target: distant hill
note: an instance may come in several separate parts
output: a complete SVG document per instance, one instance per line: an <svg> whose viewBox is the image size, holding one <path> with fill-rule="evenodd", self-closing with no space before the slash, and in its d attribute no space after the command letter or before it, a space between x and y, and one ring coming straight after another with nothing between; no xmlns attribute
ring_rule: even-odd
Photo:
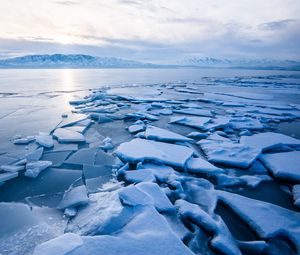
<svg viewBox="0 0 300 255"><path fill-rule="evenodd" d="M260 59L261 60L245 59L222 59L206 57L207 58L192 58L177 62L177 64L163 65L159 65L112 57L98 57L89 55L77 54L54 54L50 55L47 54L43 55L30 55L19 57L3 59L0 59L0 68L160 68L158 67L167 68L227 68L250 69L279 70L300 70L300 61L283 60L285 61L278 60Z"/></svg>
<svg viewBox="0 0 300 255"><path fill-rule="evenodd" d="M51 55L30 55L19 57L4 59L0 60L0 68L144 68L155 67L155 65L146 63L118 58L108 57L97 57L88 55L76 54L67 54L69 55L61 54L55 54Z"/></svg>
<svg viewBox="0 0 300 255"><path fill-rule="evenodd" d="M300 61L286 60L282 60L260 59L224 59L205 57L207 58L192 58L184 60L178 63L179 65L184 66L197 67L201 67L230 68L241 68L260 69L283 70L300 70Z"/></svg>

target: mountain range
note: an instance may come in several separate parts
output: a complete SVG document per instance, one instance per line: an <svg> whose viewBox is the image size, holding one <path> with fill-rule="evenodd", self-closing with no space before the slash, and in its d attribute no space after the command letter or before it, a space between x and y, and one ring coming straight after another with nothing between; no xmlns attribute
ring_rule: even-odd
<svg viewBox="0 0 300 255"><path fill-rule="evenodd" d="M0 68L229 68L252 69L286 70L300 70L300 62L291 60L281 60L259 59L230 59L212 58L208 57L204 58L191 58L179 61L175 64L166 65L162 65L147 63L119 58L109 57L99 57L81 54L54 54L50 55L46 54L44 55L28 55L14 58L0 59Z"/></svg>

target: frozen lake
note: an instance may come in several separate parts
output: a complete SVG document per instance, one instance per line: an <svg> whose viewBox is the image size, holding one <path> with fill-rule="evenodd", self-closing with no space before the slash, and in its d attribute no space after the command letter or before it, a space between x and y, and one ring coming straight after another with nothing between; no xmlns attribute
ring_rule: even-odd
<svg viewBox="0 0 300 255"><path fill-rule="evenodd" d="M36 254L44 250L54 255L62 243L67 243L64 254L83 254L88 251L92 254L109 254L114 246L114 255L124 250L147 250L149 254L202 254L297 254L300 250L299 227L300 187L299 157L300 143L300 72L210 69L36 69L0 70L0 246L0 254L10 255L31 254L37 245L54 238L59 238L36 248ZM276 224L270 224L268 218L272 218ZM162 249L156 250L155 242Z"/></svg>

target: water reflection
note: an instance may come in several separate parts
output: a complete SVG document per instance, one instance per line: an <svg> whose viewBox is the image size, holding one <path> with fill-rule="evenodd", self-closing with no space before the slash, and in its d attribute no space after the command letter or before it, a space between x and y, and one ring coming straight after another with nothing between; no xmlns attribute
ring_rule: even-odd
<svg viewBox="0 0 300 255"><path fill-rule="evenodd" d="M61 72L61 78L62 90L65 91L72 91L74 88L74 70L70 69L62 69Z"/></svg>

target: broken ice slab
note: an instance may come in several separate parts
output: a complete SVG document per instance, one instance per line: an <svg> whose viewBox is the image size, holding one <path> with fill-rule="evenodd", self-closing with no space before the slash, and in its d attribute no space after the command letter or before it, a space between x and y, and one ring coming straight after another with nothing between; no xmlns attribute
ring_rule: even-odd
<svg viewBox="0 0 300 255"><path fill-rule="evenodd" d="M140 132L145 130L146 126L143 121L139 120L137 121L130 126L128 127L128 131L133 134L136 133Z"/></svg>
<svg viewBox="0 0 300 255"><path fill-rule="evenodd" d="M28 178L22 175L14 179L0 187L0 200L11 201L22 201L26 198L31 197L37 197L33 200L38 200L39 204L44 205L48 205L49 201L52 194L61 193L68 189L70 185L82 177L82 171L69 169L60 169L50 168L46 171L41 172L37 178ZM43 195L43 193L47 195L38 199L37 196ZM58 201L54 201L52 204L54 203L54 207L56 207Z"/></svg>
<svg viewBox="0 0 300 255"><path fill-rule="evenodd" d="M168 198L158 185L159 184L153 183L146 183L142 182L136 185L136 187L140 190L148 195L153 199L155 208L160 212L170 212L175 211L175 208Z"/></svg>
<svg viewBox="0 0 300 255"><path fill-rule="evenodd" d="M186 201L182 199L178 199L175 203L175 205L178 210L180 216L186 221L192 222L198 226L203 229L213 237L209 241L211 246L218 251L225 254L232 255L240 255L242 254L239 249L236 241L231 234L221 217L217 215L212 212L212 215L206 212L199 206L195 204Z"/></svg>
<svg viewBox="0 0 300 255"><path fill-rule="evenodd" d="M89 195L89 202L86 206L78 208L77 216L70 220L66 229L66 232L71 232L76 233L82 235L93 235L101 232L105 227L112 219L120 214L123 208L119 199L118 194L115 190L111 192L101 192Z"/></svg>
<svg viewBox="0 0 300 255"><path fill-rule="evenodd" d="M189 115L193 115L209 117L213 117L213 115L211 111L209 110L194 108L184 108L186 109L174 110L173 111L174 113L185 114Z"/></svg>
<svg viewBox="0 0 300 255"><path fill-rule="evenodd" d="M294 185L292 191L294 202L295 205L299 208L300 208L300 184L296 185Z"/></svg>
<svg viewBox="0 0 300 255"><path fill-rule="evenodd" d="M89 193L91 192L95 192L99 189L100 189L103 184L109 181L112 177L112 167L108 165L83 165L83 175L85 179L86 186Z"/></svg>
<svg viewBox="0 0 300 255"><path fill-rule="evenodd" d="M35 139L35 137L33 136L27 136L25 137L19 137L14 139L13 142L14 144L19 145L26 145L34 141Z"/></svg>
<svg viewBox="0 0 300 255"><path fill-rule="evenodd" d="M189 142L194 141L191 139L186 137L171 131L153 126L148 125L145 132L145 138L147 139L160 141L173 142Z"/></svg>
<svg viewBox="0 0 300 255"><path fill-rule="evenodd" d="M161 182L165 182L171 174L175 173L174 172L173 168L169 166L163 165L159 165L147 163L145 164L139 164L137 168L137 172L138 171L144 170L151 171L157 181Z"/></svg>
<svg viewBox="0 0 300 255"><path fill-rule="evenodd" d="M36 138L36 142L40 145L46 148L52 148L54 146L54 142L52 136L47 134L48 133L38 133L40 134L35 137Z"/></svg>
<svg viewBox="0 0 300 255"><path fill-rule="evenodd" d="M192 149L184 146L165 143L136 138L128 142L122 143L117 149L115 153L122 161L133 163L145 162L146 161L153 161L157 163L162 163L170 165L184 168L187 160L192 157L194 153Z"/></svg>
<svg viewBox="0 0 300 255"><path fill-rule="evenodd" d="M79 150L70 156L64 163L78 165L89 164L93 164L95 163L95 159L97 152L98 149L94 148L84 148Z"/></svg>
<svg viewBox="0 0 300 255"><path fill-rule="evenodd" d="M87 119L87 116L84 114L79 114L75 113L77 114L69 114L67 118L63 118L61 122L58 126L58 128L62 128L66 127L71 126L78 123L83 121Z"/></svg>
<svg viewBox="0 0 300 255"><path fill-rule="evenodd" d="M172 230L165 218L152 207L146 208L142 207L135 210L131 208L126 208L127 213L119 216L120 212L114 213L111 204L107 204L107 207L98 208L96 216L102 224L97 226L94 222L86 221L86 219L81 217L79 220L83 221L90 226L94 224L95 233L98 228L100 234L104 226L114 229L116 225L120 226L111 235L101 234L103 235L87 236L84 234L80 233L84 244L74 250L73 247L64 253L69 255L96 254L108 254L112 255L127 254L131 254L142 253L146 255L166 255L170 254L179 255L191 255L193 254L183 243ZM57 254L60 247L61 241L55 239L51 242L58 245L51 245L45 250L51 254ZM86 215L87 220L95 216L94 214ZM111 219L110 214L113 214L114 219L111 224L109 224ZM81 224L86 230L88 226ZM97 213L103 211L104 210L102 214ZM45 246L47 248L47 242ZM78 217L77 215L74 219Z"/></svg>
<svg viewBox="0 0 300 255"><path fill-rule="evenodd" d="M239 143L256 148L264 152L266 151L270 151L275 149L279 151L281 147L287 146L295 148L300 148L300 140L283 134L271 132L267 132L263 133L255 134L251 136L242 136Z"/></svg>
<svg viewBox="0 0 300 255"><path fill-rule="evenodd" d="M42 147L39 148L26 154L25 157L28 162L35 161L36 161L40 160L43 154L44 150L44 148Z"/></svg>
<svg viewBox="0 0 300 255"><path fill-rule="evenodd" d="M211 120L211 118L205 117L172 117L169 123L174 124L179 124L187 126L204 130L206 130L205 124L209 123Z"/></svg>
<svg viewBox="0 0 300 255"><path fill-rule="evenodd" d="M261 152L259 149L242 144L232 142L228 142L213 140L200 140L198 143L201 147L210 162L214 163L218 163L230 167L247 168L254 162Z"/></svg>
<svg viewBox="0 0 300 255"><path fill-rule="evenodd" d="M72 207L76 207L80 205L84 205L88 203L88 199L87 192L85 185L81 185L81 186L74 187L70 187L70 189L66 191L62 199L62 200L57 207L59 209L65 209L69 207L72 208Z"/></svg>
<svg viewBox="0 0 300 255"><path fill-rule="evenodd" d="M57 138L60 143L68 143L85 142L85 137L80 133L75 131L69 130L65 128L59 128L55 130L53 134L54 137Z"/></svg>
<svg viewBox="0 0 300 255"><path fill-rule="evenodd" d="M214 175L216 174L223 173L224 171L223 169L216 167L204 159L200 158L192 158L187 161L187 165L186 167L188 172L194 174L198 174L202 173L210 175Z"/></svg>
<svg viewBox="0 0 300 255"><path fill-rule="evenodd" d="M0 173L0 182L4 182L12 179L18 177L18 172L12 172L10 173Z"/></svg>
<svg viewBox="0 0 300 255"><path fill-rule="evenodd" d="M51 161L53 167L60 167L64 162L68 156L72 153L71 151L55 152L50 151L45 153L44 152L42 159L40 160L47 161Z"/></svg>
<svg viewBox="0 0 300 255"><path fill-rule="evenodd" d="M0 165L6 165L11 164L16 161L18 160L14 157L7 155L0 155Z"/></svg>
<svg viewBox="0 0 300 255"><path fill-rule="evenodd" d="M89 179L94 178L101 176L111 176L112 174L112 170L111 166L107 165L94 165L84 164L83 167L83 174L85 178L85 179Z"/></svg>
<svg viewBox="0 0 300 255"><path fill-rule="evenodd" d="M227 205L253 229L258 235L260 237L267 240L276 237L280 232L280 236L284 236L286 240L287 239L293 243L298 253L300 252L300 217L299 213L283 208L279 206L253 199L242 196L235 194L219 190L217 192L219 199L223 201ZM270 222L271 219L272 225Z"/></svg>
<svg viewBox="0 0 300 255"><path fill-rule="evenodd" d="M0 170L2 170L6 172L16 172L21 171L25 169L25 165L1 165L0 168Z"/></svg>
<svg viewBox="0 0 300 255"><path fill-rule="evenodd" d="M290 152L286 152L271 154L265 154L260 157L260 159L263 163L276 178L288 180L295 182L300 183L300 151L294 151Z"/></svg>
<svg viewBox="0 0 300 255"><path fill-rule="evenodd" d="M136 112L134 113L129 113L125 115L126 120L127 119L131 119L138 120L143 119L141 120L146 119L151 121L155 121L159 119L155 116L149 113L143 112Z"/></svg>
<svg viewBox="0 0 300 255"><path fill-rule="evenodd" d="M124 174L124 179L129 182L131 183L148 182L154 182L156 179L151 169L138 169L140 170L136 170L126 171Z"/></svg>
<svg viewBox="0 0 300 255"><path fill-rule="evenodd" d="M26 176L32 178L36 178L40 173L41 172L48 168L48 167L52 166L52 162L50 161L37 161L35 162L31 162L26 164L26 170L24 174Z"/></svg>
<svg viewBox="0 0 300 255"><path fill-rule="evenodd" d="M265 128L264 127L259 120L251 118L232 118L230 121L229 126L233 129L241 130L245 130L245 129L253 131L253 130L257 131L261 131Z"/></svg>

